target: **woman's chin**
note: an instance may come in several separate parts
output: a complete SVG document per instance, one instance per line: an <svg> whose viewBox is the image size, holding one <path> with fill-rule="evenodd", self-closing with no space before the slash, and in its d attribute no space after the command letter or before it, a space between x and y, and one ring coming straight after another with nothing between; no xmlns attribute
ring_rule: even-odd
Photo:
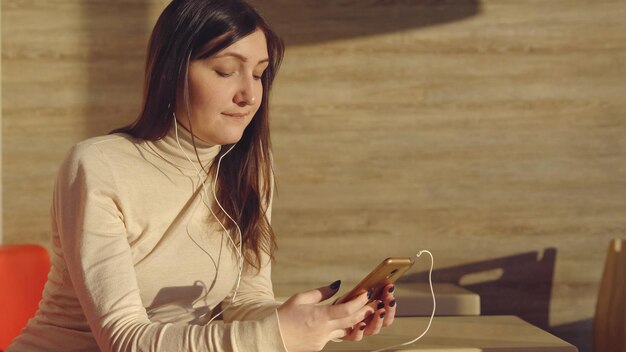
<svg viewBox="0 0 626 352"><path fill-rule="evenodd" d="M242 137L242 133L234 133L232 134L219 136L215 136L213 140L216 142L213 144L226 145L238 143L241 139Z"/></svg>

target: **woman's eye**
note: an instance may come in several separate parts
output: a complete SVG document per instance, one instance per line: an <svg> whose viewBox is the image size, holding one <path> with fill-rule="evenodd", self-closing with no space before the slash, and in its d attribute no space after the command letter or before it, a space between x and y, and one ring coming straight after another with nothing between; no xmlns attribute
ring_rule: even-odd
<svg viewBox="0 0 626 352"><path fill-rule="evenodd" d="M253 77L256 81L257 80L261 80L266 71L264 70L259 73L261 74L255 75L257 74L253 75Z"/></svg>
<svg viewBox="0 0 626 352"><path fill-rule="evenodd" d="M219 76L224 77L229 77L233 75L235 73L233 72L227 72L215 71Z"/></svg>

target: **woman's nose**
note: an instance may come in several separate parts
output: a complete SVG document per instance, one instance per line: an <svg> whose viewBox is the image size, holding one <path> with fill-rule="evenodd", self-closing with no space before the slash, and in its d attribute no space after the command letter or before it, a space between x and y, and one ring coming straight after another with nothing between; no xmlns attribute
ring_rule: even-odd
<svg viewBox="0 0 626 352"><path fill-rule="evenodd" d="M257 99L255 89L255 80L251 78L247 78L242 80L241 85L238 90L234 98L235 103L241 106L248 105L252 105L256 103Z"/></svg>

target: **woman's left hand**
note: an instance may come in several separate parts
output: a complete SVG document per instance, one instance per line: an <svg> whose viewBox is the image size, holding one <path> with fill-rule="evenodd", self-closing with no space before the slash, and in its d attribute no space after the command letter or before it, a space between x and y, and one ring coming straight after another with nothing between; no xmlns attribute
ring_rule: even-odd
<svg viewBox="0 0 626 352"><path fill-rule="evenodd" d="M385 287L381 296L379 299L377 309L372 315L354 326L351 332L342 338L342 340L355 341L360 341L365 336L375 335L379 333L382 328L392 324L396 313L396 303L393 292L395 288L393 284L390 284Z"/></svg>

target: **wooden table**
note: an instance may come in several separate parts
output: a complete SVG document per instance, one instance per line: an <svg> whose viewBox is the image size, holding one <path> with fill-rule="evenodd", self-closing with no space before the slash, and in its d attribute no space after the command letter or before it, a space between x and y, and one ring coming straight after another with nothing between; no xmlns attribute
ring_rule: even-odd
<svg viewBox="0 0 626 352"><path fill-rule="evenodd" d="M514 316L465 316L463 317L435 317L428 333L420 340L411 345L389 350L394 351L435 352L578 352L576 347ZM429 319L425 317L414 317L410 318L397 318L392 326L385 328L379 335L367 337L361 342L329 342L323 351L369 351L393 345L412 340L422 333L427 325Z"/></svg>

